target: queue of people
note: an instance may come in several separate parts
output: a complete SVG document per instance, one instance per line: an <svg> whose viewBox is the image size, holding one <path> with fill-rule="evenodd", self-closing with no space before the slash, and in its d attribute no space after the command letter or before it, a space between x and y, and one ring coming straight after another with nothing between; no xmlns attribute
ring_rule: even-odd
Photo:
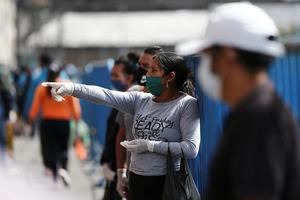
<svg viewBox="0 0 300 200"><path fill-rule="evenodd" d="M130 163L130 152L126 152L125 148L124 148L119 144L123 141L126 140L130 141L134 139L132 132L133 125L134 119L132 115L120 112L117 117L116 120L120 127L117 136L116 141L116 145L117 171L117 191L121 196L126 198L128 189L127 180L127 170ZM153 56L163 51L162 47L157 46L153 46L145 49L143 53L140 57L138 61L137 72L137 81L136 85L128 89L128 91L136 91L147 92L145 75L148 69L152 64L153 60Z"/></svg>
<svg viewBox="0 0 300 200"><path fill-rule="evenodd" d="M116 184L117 160L116 158L118 154L116 154L116 138L119 130L121 129L119 124L117 122L117 116L119 115L119 111L116 109L112 109L107 121L107 126L106 139L103 152L100 161L103 171L103 173L107 181L105 190L104 199L122 199L116 190ZM113 87L118 91L125 91L132 87L136 82L136 66L138 62L139 58L139 54L130 52L132 53L128 53L126 57L121 57L116 60L112 69L111 74L111 78Z"/></svg>
<svg viewBox="0 0 300 200"><path fill-rule="evenodd" d="M208 192L202 196L206 199L291 199L295 200L300 198L300 193L297 187L300 182L300 160L299 131L293 117L277 95L267 74L267 70L273 59L283 54L283 46L278 40L278 31L272 19L261 9L247 2L225 4L214 9L209 18L206 34L199 50L202 60L197 77L204 92L215 99L223 101L229 105L230 111L225 121L224 132L212 162L211 167ZM121 179L128 176L128 183L123 180L118 185L117 190L121 196L134 200L147 199L163 199L164 186L166 174L166 157L169 148L174 160L174 166L178 171L180 157L194 158L198 154L200 142L200 122L196 98L182 92L189 73L183 58L173 53L163 51L155 53L146 69L146 91L133 91L121 92L95 86L72 83L46 82L44 86L52 88L52 94L54 98L72 96L112 107L131 116L131 128L128 132L132 138L126 136L126 129L120 128L118 141L126 139L120 143L131 155L127 173L120 169L117 178ZM117 167L124 167L124 153L119 150L117 155L122 157ZM123 126L124 122L119 119L119 125Z"/></svg>
<svg viewBox="0 0 300 200"><path fill-rule="evenodd" d="M188 69L183 58L173 53L166 52L162 52L154 55L151 65L147 68L146 79L146 87L149 93L143 92L122 92L106 89L101 87L70 83L43 83L45 85L53 88L52 93L55 97L71 95L85 99L95 103L101 103L115 108L122 112L127 113L133 116L133 128L131 133L134 140L121 143L131 154L131 159L129 167L129 198L136 199L160 199L162 195L166 170L166 156L169 148L174 158L174 163L178 171L180 166L179 162L183 152L186 158L194 158L198 153L200 142L200 122L198 110L197 100L182 91L189 73Z"/></svg>
<svg viewBox="0 0 300 200"><path fill-rule="evenodd" d="M131 52L116 59L111 72L112 89L61 80L60 66L53 64L49 57L41 56L41 62L45 73L41 72L37 81L29 82L33 75L24 71L29 76L25 86L35 90L35 96L29 97L22 91L19 98L32 98L28 119L33 124L41 111L40 131L41 151L45 172L56 181L60 177L68 187L72 182L68 174L68 143L70 132L70 120L79 120L81 111L78 98L98 104L109 106L112 110L107 121L106 141L100 163L106 182L103 200L117 200L121 199L136 200L168 200L164 197L167 169L167 155L171 154L175 170L179 173L182 158L192 159L198 156L201 138L198 100L194 95L195 89L192 75L197 79L203 92L215 100L225 102L229 107L229 113L225 121L222 136L210 166L208 190L201 195L202 199L213 200L300 200L300 193L298 189L300 182L300 138L298 126L289 110L275 91L267 72L272 61L284 53L284 48L278 39L279 34L275 23L262 9L247 2L227 3L216 7L210 15L205 36L196 53L200 55L201 61L198 71L193 75L183 57L172 52L166 52L159 46L152 46L145 48L141 55ZM23 105L21 111L27 110Z"/></svg>

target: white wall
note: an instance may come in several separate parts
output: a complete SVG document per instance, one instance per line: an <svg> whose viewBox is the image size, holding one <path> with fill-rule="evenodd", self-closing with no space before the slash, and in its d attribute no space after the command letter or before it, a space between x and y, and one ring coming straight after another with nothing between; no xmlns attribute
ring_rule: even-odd
<svg viewBox="0 0 300 200"><path fill-rule="evenodd" d="M137 12L126 12L122 13L118 12L82 13L71 12L63 14L61 18L55 18L43 26L39 31L32 34L28 39L27 44L32 47L55 47L59 46L76 48L85 47L138 47L158 44L162 45L171 46L177 43L188 39L197 37L201 35L206 25L207 12L203 10L181 10L177 11L167 11Z"/></svg>
<svg viewBox="0 0 300 200"><path fill-rule="evenodd" d="M15 68L16 66L16 28L15 23L16 11L16 7L15 0L0 0L0 64L3 65L7 66L11 68Z"/></svg>

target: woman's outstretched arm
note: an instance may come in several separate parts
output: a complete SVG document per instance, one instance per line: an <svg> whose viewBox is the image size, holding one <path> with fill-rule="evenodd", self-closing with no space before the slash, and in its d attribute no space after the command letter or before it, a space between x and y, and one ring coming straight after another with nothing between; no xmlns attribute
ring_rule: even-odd
<svg viewBox="0 0 300 200"><path fill-rule="evenodd" d="M41 85L48 87L52 87L51 91L54 98L59 100L63 100L62 96L72 96L87 100L93 103L106 105L112 107L116 108L116 109L127 113L134 114L135 110L135 104L136 98L138 94L135 92L122 92L111 90L101 87L97 86L80 84L69 82L45 82Z"/></svg>

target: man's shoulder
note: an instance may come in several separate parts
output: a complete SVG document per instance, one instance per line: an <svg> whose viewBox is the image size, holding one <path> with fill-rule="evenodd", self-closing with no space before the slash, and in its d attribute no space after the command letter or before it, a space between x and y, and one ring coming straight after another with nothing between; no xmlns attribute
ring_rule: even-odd
<svg viewBox="0 0 300 200"><path fill-rule="evenodd" d="M298 133L298 127L295 119L290 111L287 106L283 103L281 99L275 95L275 96L271 98L266 101L255 101L251 104L230 116L227 130L232 130L238 135L243 135L244 138L248 140L261 138L259 139L262 140L271 138L274 140L280 140L291 141L291 138L295 138Z"/></svg>
<svg viewBox="0 0 300 200"><path fill-rule="evenodd" d="M274 92L266 91L268 92L263 93L261 92L258 94L252 96L242 103L235 109L230 113L237 118L249 120L260 119L258 118L264 119L268 119L280 116L281 115L285 115L289 114L289 110L279 96Z"/></svg>

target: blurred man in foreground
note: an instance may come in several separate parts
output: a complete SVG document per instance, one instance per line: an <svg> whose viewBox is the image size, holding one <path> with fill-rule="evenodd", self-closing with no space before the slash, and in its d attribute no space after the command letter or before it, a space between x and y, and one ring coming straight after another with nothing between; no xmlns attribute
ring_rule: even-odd
<svg viewBox="0 0 300 200"><path fill-rule="evenodd" d="M211 174L208 191L206 198L210 200L234 199L249 200L300 200L300 192L298 188L300 184L300 151L299 132L296 127L296 123L290 112L276 93L271 82L268 77L267 70L274 58L283 54L284 50L278 39L278 31L272 19L261 9L247 2L225 4L218 7L211 13L205 38L201 48L202 60L199 72L199 78L202 89L210 96L218 100L222 100L230 106L230 112L225 122L223 136L214 157L210 170Z"/></svg>

